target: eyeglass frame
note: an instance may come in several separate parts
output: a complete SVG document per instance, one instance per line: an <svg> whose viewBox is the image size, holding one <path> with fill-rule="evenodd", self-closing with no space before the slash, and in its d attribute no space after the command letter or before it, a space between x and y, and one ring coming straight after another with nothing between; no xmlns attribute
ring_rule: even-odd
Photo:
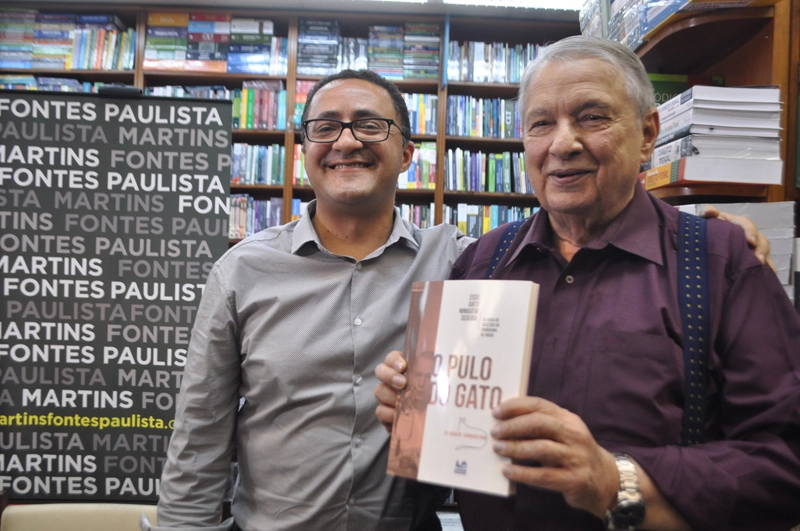
<svg viewBox="0 0 800 531"><path fill-rule="evenodd" d="M364 117L348 122L338 120L329 118L319 118L309 119L302 122L304 136L309 142L318 143L335 143L340 139L341 135L345 129L350 129L351 133L356 140L362 143L374 143L385 142L389 137L391 133L391 126L394 125L400 132L404 142L410 141L410 136L404 132L402 126L390 118L376 117ZM369 120L379 120L387 123L388 125L386 137L381 140L361 140L353 128L353 124L357 122ZM335 139L323 141L316 141L311 139L308 133L308 123L322 121L335 122L340 124L340 131Z"/></svg>

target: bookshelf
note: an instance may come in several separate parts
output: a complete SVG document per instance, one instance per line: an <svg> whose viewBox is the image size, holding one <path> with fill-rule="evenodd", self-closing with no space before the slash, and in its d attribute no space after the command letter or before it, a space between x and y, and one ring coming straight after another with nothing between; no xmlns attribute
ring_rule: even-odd
<svg viewBox="0 0 800 531"><path fill-rule="evenodd" d="M740 185L700 185L653 191L656 195L674 203L684 203L706 201L779 201L794 200L798 197L795 185L798 65L797 50L797 5L792 11L791 0L778 0L771 5L750 8L724 9L702 13L680 20L657 31L637 52L649 72L671 74L695 74L723 76L725 86L776 85L781 88L781 98L784 104L781 120L781 156L784 162L784 184L772 186ZM792 34L795 42L794 46L790 45Z"/></svg>
<svg viewBox="0 0 800 531"><path fill-rule="evenodd" d="M286 129L233 130L233 142L264 145L282 144L286 153L282 185L232 185L231 194L248 194L257 199L283 198L283 222L290 220L292 199L307 201L313 198L311 187L292 185L294 147L301 141L293 123L296 82L304 80L316 81L320 77L297 74L299 19L338 20L342 37L367 38L371 24L401 25L407 22L427 22L439 26L441 38L440 79L407 79L395 81L402 92L435 95L439 98L436 134L412 135L412 141L436 143L436 188L423 190L397 189L397 204L432 205L434 223L442 223L444 206L455 207L460 203L485 205L498 204L519 207L539 204L532 194L455 191L445 188L444 169L448 150L458 148L483 153L522 152L522 141L516 138L471 137L447 134L447 101L449 96L510 100L516 97L517 84L447 80L447 43L471 41L512 45L541 44L579 33L578 19L566 22L561 20L437 14L370 13L266 9L216 9L204 6L171 8L117 4L101 8L87 4L66 8L62 5L16 3L9 6L53 12L112 12L138 31L136 59L133 71L84 71L3 70L3 73L73 77L80 80L129 83L141 88L168 85L222 85L230 89L241 88L244 80L282 80L287 91ZM800 7L789 0L776 0L772 5L713 11L686 18L662 28L636 52L651 73L723 75L726 85L776 84L781 87L784 106L782 121L782 157L784 161L784 186L720 185L684 186L655 191L661 197L675 204L702 201L791 201L799 196L795 183L798 97L798 47L789 44L800 32ZM143 65L147 14L154 11L206 12L273 20L275 36L287 38L288 68L285 76L144 70Z"/></svg>

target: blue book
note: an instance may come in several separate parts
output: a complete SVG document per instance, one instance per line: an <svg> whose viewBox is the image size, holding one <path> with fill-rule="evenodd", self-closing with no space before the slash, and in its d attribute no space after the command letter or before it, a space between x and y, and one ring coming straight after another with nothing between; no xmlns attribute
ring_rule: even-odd
<svg viewBox="0 0 800 531"><path fill-rule="evenodd" d="M234 43L229 45L228 51L232 53L242 53L246 54L263 53L269 53L271 48L270 44L246 44Z"/></svg>
<svg viewBox="0 0 800 531"><path fill-rule="evenodd" d="M72 36L70 31L48 30L35 30L33 31L34 39L57 40L71 40Z"/></svg>
<svg viewBox="0 0 800 531"><path fill-rule="evenodd" d="M184 27L150 26L146 27L146 36L151 37L173 38L184 39L188 39L188 29Z"/></svg>
<svg viewBox="0 0 800 531"><path fill-rule="evenodd" d="M231 53L228 54L228 64L231 65L260 64L264 64L269 65L270 61L270 55L268 54Z"/></svg>
<svg viewBox="0 0 800 531"><path fill-rule="evenodd" d="M229 59L227 66L227 73L239 73L262 74L269 74L269 64L231 64Z"/></svg>

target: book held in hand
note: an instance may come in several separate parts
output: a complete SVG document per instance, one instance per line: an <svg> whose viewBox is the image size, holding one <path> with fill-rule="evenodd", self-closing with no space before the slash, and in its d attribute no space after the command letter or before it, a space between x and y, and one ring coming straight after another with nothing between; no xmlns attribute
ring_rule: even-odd
<svg viewBox="0 0 800 531"><path fill-rule="evenodd" d="M389 474L445 486L504 496L514 493L514 485L502 475L501 469L509 460L494 453L490 431L497 421L492 415L492 409L505 399L526 394L538 298L538 284L526 281L494 280L419 281L413 284L405 344L407 386L399 395L391 439L387 470Z"/></svg>

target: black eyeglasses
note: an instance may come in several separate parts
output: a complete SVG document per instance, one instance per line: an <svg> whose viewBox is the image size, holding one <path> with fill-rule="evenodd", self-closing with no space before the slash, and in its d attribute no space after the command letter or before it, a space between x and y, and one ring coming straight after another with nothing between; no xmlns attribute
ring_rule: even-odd
<svg viewBox="0 0 800 531"><path fill-rule="evenodd" d="M363 118L348 122L330 119L317 119L307 120L302 123L306 137L309 141L317 143L332 143L337 141L345 128L350 129L355 139L363 143L381 142L388 139L392 125L398 128L405 139L406 136L399 125L391 119L385 118Z"/></svg>

